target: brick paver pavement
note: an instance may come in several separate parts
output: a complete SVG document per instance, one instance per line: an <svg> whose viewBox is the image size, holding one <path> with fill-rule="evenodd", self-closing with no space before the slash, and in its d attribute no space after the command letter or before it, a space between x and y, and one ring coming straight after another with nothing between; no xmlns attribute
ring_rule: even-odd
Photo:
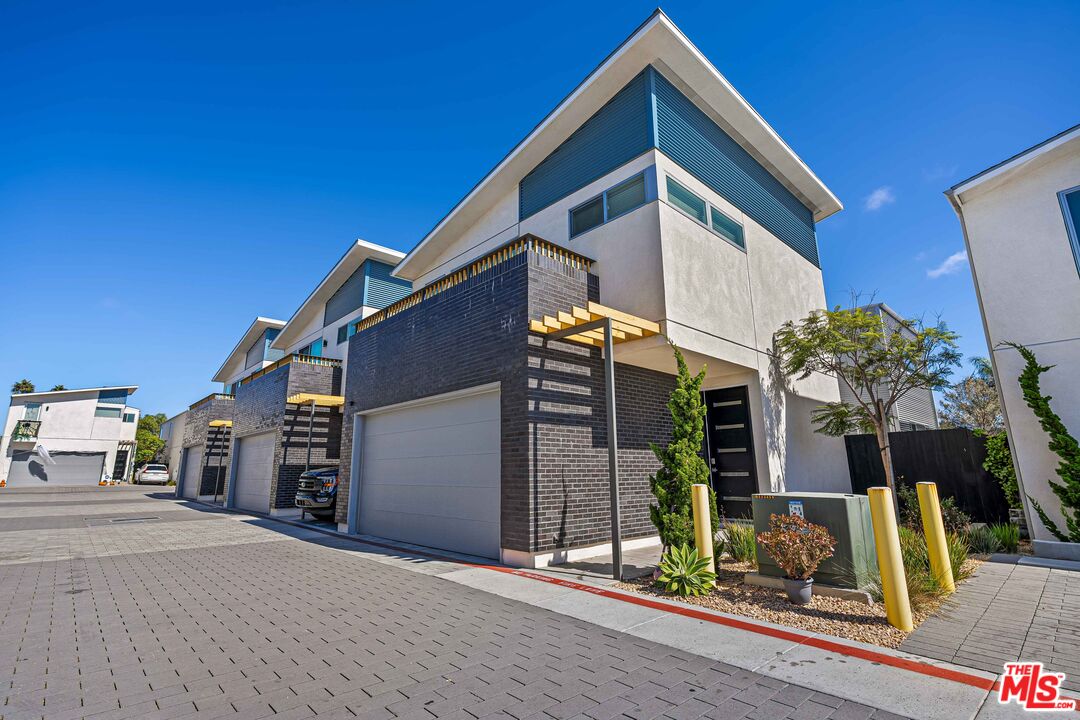
<svg viewBox="0 0 1080 720"><path fill-rule="evenodd" d="M901 646L901 650L1000 674L1005 662L1020 660L1041 661L1051 670L1066 673L1065 688L1080 691L1080 572L991 562L981 565L975 576L961 585L955 595L937 612L916 629Z"/></svg>
<svg viewBox="0 0 1080 720"><path fill-rule="evenodd" d="M0 494L0 716L4 718L258 718L355 717L385 720L508 718L630 720L885 718L890 714L424 574L338 551L348 540L303 541L277 533L268 523L245 523L235 516L202 512L132 491L81 495Z"/></svg>

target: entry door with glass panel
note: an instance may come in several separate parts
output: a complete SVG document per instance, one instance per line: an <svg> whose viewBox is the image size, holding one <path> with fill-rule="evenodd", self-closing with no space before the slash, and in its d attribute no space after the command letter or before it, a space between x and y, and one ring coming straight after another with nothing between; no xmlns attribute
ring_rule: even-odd
<svg viewBox="0 0 1080 720"><path fill-rule="evenodd" d="M757 481L748 398L747 386L717 389L703 392L707 410L706 421L706 442L712 485L717 496L718 510L727 518L751 518L751 495L757 491Z"/></svg>

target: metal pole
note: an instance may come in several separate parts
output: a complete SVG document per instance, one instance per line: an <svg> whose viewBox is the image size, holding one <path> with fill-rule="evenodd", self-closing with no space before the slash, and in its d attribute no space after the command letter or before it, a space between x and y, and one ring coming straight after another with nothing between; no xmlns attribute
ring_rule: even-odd
<svg viewBox="0 0 1080 720"><path fill-rule="evenodd" d="M314 400L311 401L311 410L309 418L309 423L307 443L307 450L305 468L305 472L310 471L311 457L311 452L313 428L316 404Z"/></svg>
<svg viewBox="0 0 1080 720"><path fill-rule="evenodd" d="M619 498L619 480L617 462L617 433L612 322L610 318L606 318L604 324L605 382L607 407L608 455L610 495L613 578L620 582L623 578Z"/></svg>

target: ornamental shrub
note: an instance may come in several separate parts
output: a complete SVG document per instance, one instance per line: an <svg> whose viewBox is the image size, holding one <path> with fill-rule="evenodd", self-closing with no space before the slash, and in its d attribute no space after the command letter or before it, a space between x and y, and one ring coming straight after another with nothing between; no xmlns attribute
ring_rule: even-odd
<svg viewBox="0 0 1080 720"><path fill-rule="evenodd" d="M770 519L770 530L757 534L757 541L783 570L788 578L798 580L810 579L822 561L832 556L836 542L825 527L808 522L802 516L771 514Z"/></svg>
<svg viewBox="0 0 1080 720"><path fill-rule="evenodd" d="M978 433L984 437L987 454L982 467L995 478L1003 490L1010 508L1020 508L1021 504L1018 485L1008 440L1007 434L1003 431L994 434Z"/></svg>
<svg viewBox="0 0 1080 720"><path fill-rule="evenodd" d="M668 403L673 425L672 439L665 448L650 443L651 449L661 464L661 468L649 478L651 490L657 502L650 506L650 517L657 530L664 550L679 546L693 546L695 542L691 485L698 484L709 486L709 499L712 535L719 529L719 520L714 493L711 488L709 469L701 453L704 441L704 426L706 410L702 397L701 388L706 372L704 366L696 376L691 375L682 353L672 344L678 368L677 382Z"/></svg>
<svg viewBox="0 0 1080 720"><path fill-rule="evenodd" d="M707 594L715 584L716 574L708 569L710 558L699 557L697 550L687 545L673 547L662 556L659 566L660 573L655 583L671 593L685 597Z"/></svg>

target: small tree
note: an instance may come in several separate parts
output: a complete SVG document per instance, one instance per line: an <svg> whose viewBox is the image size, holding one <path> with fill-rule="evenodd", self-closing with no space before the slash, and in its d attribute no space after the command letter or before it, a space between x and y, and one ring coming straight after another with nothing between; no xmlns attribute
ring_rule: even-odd
<svg viewBox="0 0 1080 720"><path fill-rule="evenodd" d="M1048 448L1059 457L1056 473L1061 480L1060 484L1048 479L1049 486L1060 501L1060 508L1066 523L1067 532L1063 532L1047 515L1039 503L1029 496L1028 498L1044 526L1060 541L1080 543L1080 444L1069 432L1060 418L1050 406L1051 397L1041 394L1040 376L1055 366L1040 366L1035 354L1023 345L1008 342L1004 344L1017 350L1025 360L1025 367L1018 379L1026 404L1032 409L1042 428L1049 436Z"/></svg>
<svg viewBox="0 0 1080 720"><path fill-rule="evenodd" d="M63 391L67 390L67 389L64 385L60 384L56 385L55 385L51 388L50 392Z"/></svg>
<svg viewBox="0 0 1080 720"><path fill-rule="evenodd" d="M650 506L650 517L657 529L665 552L672 547L693 546L695 542L691 486L695 484L709 485L709 469L701 453L704 440L704 425L706 410L702 397L701 388L705 375L705 367L695 376L691 375L681 351L672 344L678 368L676 385L667 405L671 413L673 425L672 441L664 448L652 443L651 448L662 466L649 480L652 493L656 498L656 504ZM709 499L712 530L714 536L719 528L719 519L716 507L715 495L710 486Z"/></svg>
<svg viewBox="0 0 1080 720"><path fill-rule="evenodd" d="M139 467L154 460L165 445L165 441L159 437L160 427L168 418L162 413L150 415L145 415L140 418L136 431L135 467Z"/></svg>
<svg viewBox="0 0 1080 720"><path fill-rule="evenodd" d="M943 427L967 428L989 434L994 434L1002 431L1004 425L997 391L992 370L987 358L972 358L974 369L972 374L945 390L942 397L941 416Z"/></svg>
<svg viewBox="0 0 1080 720"><path fill-rule="evenodd" d="M855 398L855 403L841 402L828 403L813 410L812 420L822 434L840 436L854 431L873 432L876 436L888 487L895 490L895 479L888 439L890 415L898 401L913 389L943 389L953 368L959 364L961 356L956 347L957 336L942 323L928 326L917 320L906 320L897 328L889 328L879 315L860 308L842 309L838 306L832 310L816 311L797 323L789 321L776 333L775 346L782 370L786 376L808 377L815 372L837 377Z"/></svg>
<svg viewBox="0 0 1080 720"><path fill-rule="evenodd" d="M984 437L987 455L981 466L996 479L1001 487L1011 508L1021 508L1019 490L1007 435L1003 430L994 434L978 433Z"/></svg>
<svg viewBox="0 0 1080 720"><path fill-rule="evenodd" d="M12 394L34 393L36 389L34 384L29 380L24 378L14 383L12 387Z"/></svg>

